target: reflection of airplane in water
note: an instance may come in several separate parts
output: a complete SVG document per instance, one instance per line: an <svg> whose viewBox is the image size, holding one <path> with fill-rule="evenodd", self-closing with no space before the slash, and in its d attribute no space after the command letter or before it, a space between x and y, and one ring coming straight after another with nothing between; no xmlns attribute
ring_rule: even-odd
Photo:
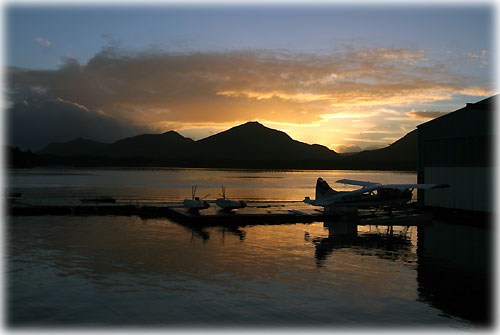
<svg viewBox="0 0 500 335"><path fill-rule="evenodd" d="M324 179L318 177L316 185L315 199L313 201L307 196L303 201L308 204L316 206L323 206L327 212L342 208L351 208L353 209L400 205L409 202L412 198L412 193L413 189L432 189L449 187L449 185L443 184L390 184L384 185L379 183L351 180L346 179L338 180L337 183L361 186L363 188L352 191L334 191Z"/></svg>
<svg viewBox="0 0 500 335"><path fill-rule="evenodd" d="M200 238L205 242L209 240L212 232L214 232L213 228L219 228L220 233L223 243L225 239L225 234L226 232L233 236L238 237L240 241L244 241L246 238L246 231L242 230L239 226L235 225L231 225L225 226L215 224L213 225L207 225L201 226L197 224L179 223L179 224L192 233L192 241L196 237Z"/></svg>
<svg viewBox="0 0 500 335"><path fill-rule="evenodd" d="M361 253L361 255L368 256L372 255L391 260L414 261L416 255L412 250L411 236L408 236L408 226L401 231L395 233L392 226L388 226L386 229L380 230L377 227L375 232L362 232L358 235L356 223L350 222L325 222L325 226L329 228L329 236L312 238L306 233L304 237L305 241L312 242L315 246L315 256L317 265L322 266L324 262L333 251L337 249L350 248Z"/></svg>

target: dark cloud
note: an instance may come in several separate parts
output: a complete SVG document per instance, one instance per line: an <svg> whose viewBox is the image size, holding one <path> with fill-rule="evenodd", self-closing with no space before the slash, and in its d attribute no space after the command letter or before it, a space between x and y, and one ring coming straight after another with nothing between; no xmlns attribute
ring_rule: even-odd
<svg viewBox="0 0 500 335"><path fill-rule="evenodd" d="M410 116L415 119L424 120L428 120L436 118L444 115L448 113L449 112L433 111L425 111L427 110L419 111L413 110L407 113Z"/></svg>
<svg viewBox="0 0 500 335"><path fill-rule="evenodd" d="M81 137L104 142L110 142L140 132L141 130L123 126L111 118L89 110L81 105L60 99L31 102L26 101L18 103L7 109L7 144L18 146L24 149L38 150L51 142L62 142Z"/></svg>

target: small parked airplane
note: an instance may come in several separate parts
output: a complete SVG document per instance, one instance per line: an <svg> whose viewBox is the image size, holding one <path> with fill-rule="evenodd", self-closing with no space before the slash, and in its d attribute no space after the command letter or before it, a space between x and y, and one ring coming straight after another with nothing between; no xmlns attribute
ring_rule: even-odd
<svg viewBox="0 0 500 335"><path fill-rule="evenodd" d="M361 186L363 188L352 191L336 191L331 188L325 180L319 177L316 184L315 201L307 197L302 201L308 204L316 206L323 206L326 211L333 211L342 207L355 209L362 208L369 208L387 206L391 206L408 203L412 198L412 193L413 189L426 189L445 188L450 186L446 184L385 184L345 179L335 181L338 183Z"/></svg>

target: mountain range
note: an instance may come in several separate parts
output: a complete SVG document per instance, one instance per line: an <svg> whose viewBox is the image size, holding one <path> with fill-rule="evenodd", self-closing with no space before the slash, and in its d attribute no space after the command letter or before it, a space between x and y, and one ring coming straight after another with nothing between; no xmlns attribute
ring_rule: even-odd
<svg viewBox="0 0 500 335"><path fill-rule="evenodd" d="M64 143L51 143L37 153L39 164L103 165L150 165L192 167L264 168L342 169L383 169L416 170L417 148L417 130L413 131L384 149L368 150L353 154L343 156L324 146L316 144L307 144L293 139L284 132L266 127L258 122L248 122L246 123L197 141L184 137L173 130L160 134L145 134L127 138L108 144L80 138Z"/></svg>
<svg viewBox="0 0 500 335"><path fill-rule="evenodd" d="M356 169L399 170L407 170L416 171L417 167L418 145L418 130L415 129L390 145L384 148L373 150L366 150L342 157L341 161L338 165L338 169Z"/></svg>

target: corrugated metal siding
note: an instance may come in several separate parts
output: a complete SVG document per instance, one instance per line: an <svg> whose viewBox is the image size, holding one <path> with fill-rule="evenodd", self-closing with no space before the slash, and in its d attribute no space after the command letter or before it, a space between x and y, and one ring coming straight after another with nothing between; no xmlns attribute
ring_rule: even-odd
<svg viewBox="0 0 500 335"><path fill-rule="evenodd" d="M492 189L492 175L494 171L492 167L426 167L424 172L426 183L445 183L450 185L450 188L429 190L425 191L424 205L430 206L477 211L491 211L492 207L490 194Z"/></svg>

